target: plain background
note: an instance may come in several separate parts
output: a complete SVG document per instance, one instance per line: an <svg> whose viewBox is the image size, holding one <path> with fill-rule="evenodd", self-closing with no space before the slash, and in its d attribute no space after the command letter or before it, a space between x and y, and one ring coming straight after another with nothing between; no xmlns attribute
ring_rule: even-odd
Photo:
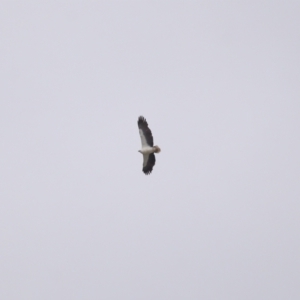
<svg viewBox="0 0 300 300"><path fill-rule="evenodd" d="M294 1L66 1L1 1L0 20L0 188L0 298L5 300L16 299L202 299L233 300L300 299L300 139L300 1ZM145 116L154 135L154 142L162 148L151 176L143 175L137 121L139 115Z"/></svg>

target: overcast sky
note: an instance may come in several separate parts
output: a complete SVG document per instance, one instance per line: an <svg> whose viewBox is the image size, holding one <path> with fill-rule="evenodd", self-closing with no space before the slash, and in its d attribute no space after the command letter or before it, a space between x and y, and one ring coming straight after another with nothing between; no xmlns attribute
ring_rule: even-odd
<svg viewBox="0 0 300 300"><path fill-rule="evenodd" d="M1 1L0 24L0 298L4 300L79 300L84 299L169 300L233 300L300 299L300 19L300 1L118 1ZM146 117L154 137L154 141L162 150L151 175L145 176L142 170L141 144L136 121L140 115Z"/></svg>

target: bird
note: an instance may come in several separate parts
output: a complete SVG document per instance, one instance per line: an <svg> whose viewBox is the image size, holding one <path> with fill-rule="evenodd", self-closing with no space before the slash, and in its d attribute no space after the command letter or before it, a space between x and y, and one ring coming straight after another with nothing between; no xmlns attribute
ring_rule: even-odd
<svg viewBox="0 0 300 300"><path fill-rule="evenodd" d="M138 123L139 132L141 139L142 148L137 152L140 152L143 156L143 166L142 171L147 175L149 175L152 171L156 161L154 153L158 153L162 151L161 150L158 146L153 146L153 138L152 133L145 118L143 116L139 116L137 124Z"/></svg>

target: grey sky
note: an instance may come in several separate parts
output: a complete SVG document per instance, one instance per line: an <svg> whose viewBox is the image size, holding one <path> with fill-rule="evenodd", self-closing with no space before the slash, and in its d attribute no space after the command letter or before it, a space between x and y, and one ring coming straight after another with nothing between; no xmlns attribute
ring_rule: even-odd
<svg viewBox="0 0 300 300"><path fill-rule="evenodd" d="M214 1L176 2L124 1L120 2L100 1L65 2L59 1L2 1L0 13L0 186L0 299L76 299L200 299L233 300L300 299L300 158L300 84L300 1ZM143 175L137 121L139 114L146 117L154 136L154 142L162 148L151 176Z"/></svg>

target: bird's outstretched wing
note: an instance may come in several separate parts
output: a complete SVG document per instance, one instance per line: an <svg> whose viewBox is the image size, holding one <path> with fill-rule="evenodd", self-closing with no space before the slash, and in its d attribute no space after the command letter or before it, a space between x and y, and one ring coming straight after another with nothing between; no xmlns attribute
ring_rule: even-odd
<svg viewBox="0 0 300 300"><path fill-rule="evenodd" d="M156 158L155 160L155 156L152 152L151 154L144 154L143 157L144 158L143 165L143 172L147 175L149 175L152 171L155 164Z"/></svg>
<svg viewBox="0 0 300 300"><path fill-rule="evenodd" d="M142 148L147 147L153 147L153 138L152 133L145 118L141 116L140 116L138 120L138 126L141 139L142 147Z"/></svg>

